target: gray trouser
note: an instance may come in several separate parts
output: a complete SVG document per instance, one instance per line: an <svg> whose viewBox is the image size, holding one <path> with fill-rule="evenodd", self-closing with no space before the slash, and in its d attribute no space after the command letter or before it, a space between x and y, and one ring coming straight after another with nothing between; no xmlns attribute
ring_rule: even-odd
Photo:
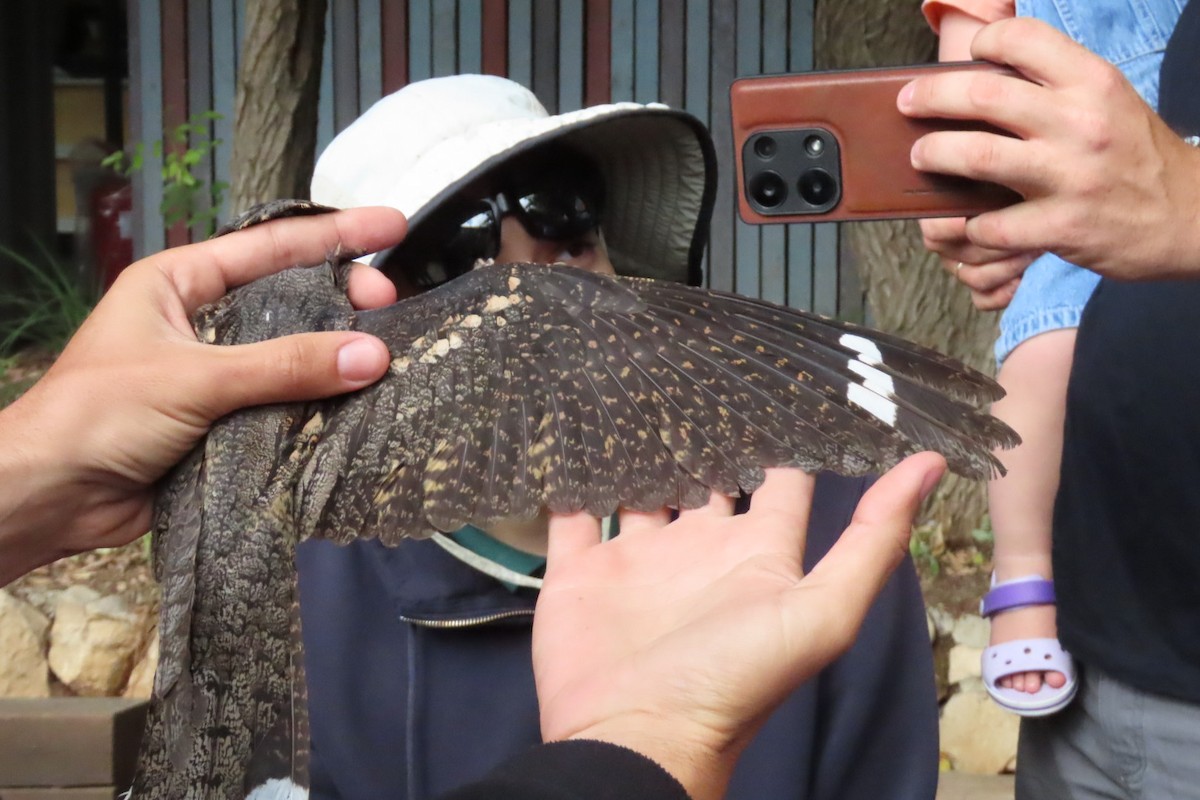
<svg viewBox="0 0 1200 800"><path fill-rule="evenodd" d="M1093 668L1082 669L1080 693L1065 710L1043 718L1025 718L1021 723L1016 782L1016 800L1200 800L1200 706L1134 689Z"/></svg>

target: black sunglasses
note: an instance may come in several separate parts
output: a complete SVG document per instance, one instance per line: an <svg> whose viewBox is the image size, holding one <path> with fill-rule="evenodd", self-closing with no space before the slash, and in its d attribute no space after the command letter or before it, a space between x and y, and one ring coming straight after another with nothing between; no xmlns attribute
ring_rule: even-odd
<svg viewBox="0 0 1200 800"><path fill-rule="evenodd" d="M524 181L513 180L508 188L463 202L456 202L419 225L402 244L386 257L380 266L387 271L399 270L416 288L427 288L441 284L471 270L479 259L495 258L501 248L501 220L508 215L515 217L531 236L549 241L566 241L576 239L600 228L604 188L595 173L571 168L549 172L542 163L541 180L529 182L527 171L522 176Z"/></svg>
<svg viewBox="0 0 1200 800"><path fill-rule="evenodd" d="M597 229L600 223L598 203L574 188L556 187L517 193L504 190L478 201L464 212L468 215L457 227L443 246L443 253L448 259L447 266L466 271L473 267L477 259L493 258L499 253L501 244L501 220L508 215L514 216L532 237L559 242L574 239Z"/></svg>

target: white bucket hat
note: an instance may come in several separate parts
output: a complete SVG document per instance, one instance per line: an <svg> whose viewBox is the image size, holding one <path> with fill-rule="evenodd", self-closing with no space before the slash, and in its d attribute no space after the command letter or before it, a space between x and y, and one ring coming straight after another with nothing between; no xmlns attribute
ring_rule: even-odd
<svg viewBox="0 0 1200 800"><path fill-rule="evenodd" d="M658 104L616 103L551 116L529 90L505 78L481 75L458 75L415 82L382 99L333 139L316 163L310 193L315 202L343 208L370 205L391 206L406 214L412 229L484 172L549 141L558 141L592 158L605 181L604 236L617 273L697 283L716 187L716 162L711 138L702 123L690 114Z"/></svg>

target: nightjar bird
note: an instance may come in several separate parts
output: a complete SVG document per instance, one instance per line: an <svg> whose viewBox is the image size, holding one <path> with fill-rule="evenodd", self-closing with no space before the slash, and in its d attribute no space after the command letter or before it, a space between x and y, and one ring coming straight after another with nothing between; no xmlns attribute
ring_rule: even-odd
<svg viewBox="0 0 1200 800"><path fill-rule="evenodd" d="M640 278L603 276L563 265L501 264L482 267L438 288L379 310L355 311L344 293L349 261L334 257L322 265L291 269L239 288L193 317L197 337L215 345L246 343L303 331L356 329L381 337L393 353L389 371L376 385L324 401L248 408L225 417L162 484L156 505L154 567L162 588L160 660L133 798L298 798L307 796L307 722L294 555L297 542L313 536L344 542L371 536L388 543L508 517L530 517L542 510L610 515L620 507L643 510L704 505L711 489L730 495L753 491L763 479L763 467L784 465L854 474L882 471L910 453L936 449L959 474L983 479L1003 471L991 450L1017 444L1015 432L977 408L1003 395L994 381L940 354L889 335L745 297ZM287 200L244 215L232 229L283 215L331 210Z"/></svg>

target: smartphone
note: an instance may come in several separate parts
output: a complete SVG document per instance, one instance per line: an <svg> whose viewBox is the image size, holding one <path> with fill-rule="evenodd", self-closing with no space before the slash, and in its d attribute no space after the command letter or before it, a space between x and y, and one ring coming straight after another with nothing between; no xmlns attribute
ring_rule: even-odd
<svg viewBox="0 0 1200 800"><path fill-rule="evenodd" d="M988 70L1017 75L1009 68L987 62L947 62L927 65L758 76L739 79L732 84L730 94L740 215L746 222L755 224L974 215L1020 201L1019 194L997 184L914 170L910 163L910 149L917 138L933 130L984 130L1007 133L982 123L958 120L908 118L895 107L899 90L910 80L937 70Z"/></svg>

